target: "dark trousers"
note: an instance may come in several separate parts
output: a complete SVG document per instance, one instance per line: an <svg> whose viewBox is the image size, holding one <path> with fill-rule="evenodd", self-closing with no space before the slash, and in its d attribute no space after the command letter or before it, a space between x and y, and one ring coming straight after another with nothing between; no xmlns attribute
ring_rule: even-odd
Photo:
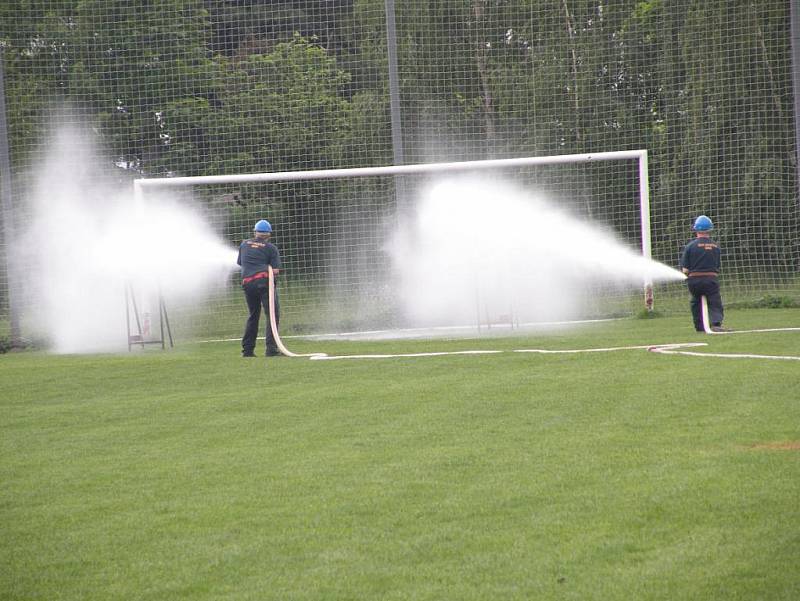
<svg viewBox="0 0 800 601"><path fill-rule="evenodd" d="M243 285L245 297L249 312L242 341L242 350L246 355L254 352L262 306L266 317L266 349L270 354L278 351L272 331L269 318L268 289L267 279L259 279ZM278 297L276 289L275 294L275 308L276 330L279 323L279 317L280 313Z"/></svg>
<svg viewBox="0 0 800 601"><path fill-rule="evenodd" d="M708 302L710 326L721 326L724 314L722 301L719 284L716 277L691 277L687 279L688 289L692 296L690 304L694 324L696 331L704 331L702 316L701 296L706 296Z"/></svg>

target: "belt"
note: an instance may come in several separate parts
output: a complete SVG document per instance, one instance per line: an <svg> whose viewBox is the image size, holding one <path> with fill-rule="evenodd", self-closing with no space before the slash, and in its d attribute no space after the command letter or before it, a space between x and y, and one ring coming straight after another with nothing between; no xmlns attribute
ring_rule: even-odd
<svg viewBox="0 0 800 601"><path fill-rule="evenodd" d="M242 284L244 285L256 280L260 279L264 279L269 277L268 272L260 272L248 277L242 279Z"/></svg>
<svg viewBox="0 0 800 601"><path fill-rule="evenodd" d="M711 272L709 271L707 272L689 272L688 277L717 277L719 273L715 272Z"/></svg>

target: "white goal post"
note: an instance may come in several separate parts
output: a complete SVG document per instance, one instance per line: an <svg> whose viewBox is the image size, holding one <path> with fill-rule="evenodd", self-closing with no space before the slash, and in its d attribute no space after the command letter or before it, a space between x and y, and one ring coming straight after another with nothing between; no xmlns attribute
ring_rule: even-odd
<svg viewBox="0 0 800 601"><path fill-rule="evenodd" d="M575 163L587 163L609 161L637 161L639 181L639 212L641 232L641 253L647 260L652 258L651 244L648 153L645 149L634 150L532 157L405 165L301 171L199 176L134 179L134 195L137 200L141 200L144 188L184 187L202 185L249 183L373 177L378 176L421 175L451 172L480 171L507 168ZM649 312L653 307L653 291L652 280L647 279L643 282L645 307Z"/></svg>
<svg viewBox="0 0 800 601"><path fill-rule="evenodd" d="M615 211L622 207L630 218L630 226L640 229L642 257L652 259L648 156L646 150L626 150L610 152L420 164L373 167L178 177L144 178L134 180L134 198L143 203L147 191L205 186L228 190L233 186L246 186L268 183L285 195L288 186L300 186L297 210L288 220L269 209L262 214L255 206L251 209L247 202L235 207L229 204L230 215L237 215L233 230L226 228L226 237L233 243L238 243L238 236L247 235L251 220L266 217L279 219L280 246L289 252L284 257L291 266L290 273L305 273L299 279L285 280L285 285L296 286L285 299L289 313L295 320L302 314L302 322L293 330L308 333L318 331L314 323L325 328L372 329L374 321L363 312L363 307L354 307L350 302L358 296L365 297L362 277L368 281L376 264L372 263L380 250L381 226L374 213L375 209L372 182L400 177L443 175L450 173L473 174L509 170L524 174L527 167L559 165L568 169L594 163L618 163L622 170L613 173L627 173L628 182L622 189L604 186L601 179L595 183L601 193L594 202L594 210L602 213L610 208ZM318 284L314 277L326 278L325 269L336 269L333 257L323 258L319 264L319 244L341 235L344 230L328 229L337 226L324 218L320 223L316 207L309 210L301 203L308 203L306 183L315 180L364 181L365 196L348 197L347 218L359 221L353 231L357 242L348 241L351 252L363 252L368 247L366 263L353 264L353 271L343 279L337 277L336 289L324 290L312 287ZM231 298L221 299L208 319L232 323L229 318L241 312L241 308L231 304ZM341 309L336 315L348 315L338 326L331 322L319 323L321 294L332 295L325 300L332 308ZM642 282L644 289L644 307L650 312L653 308L653 281L645 274ZM397 196L399 190L402 196L407 189L401 178L394 194L394 211L402 207ZM568 180L558 179L561 191L566 189L568 198L575 184ZM366 298L374 298L385 289L367 290ZM374 304L370 308L377 320L380 304ZM287 210L285 202L278 201L277 210ZM222 194L224 198L235 197L234 204L239 202L238 195ZM333 249L341 262L341 247ZM296 271L295 260L306 266ZM501 311L497 316L500 320L507 311ZM218 328L211 336L222 334ZM635 213L638 196L638 220ZM393 303L390 297L386 308ZM287 234L291 238L287 247Z"/></svg>

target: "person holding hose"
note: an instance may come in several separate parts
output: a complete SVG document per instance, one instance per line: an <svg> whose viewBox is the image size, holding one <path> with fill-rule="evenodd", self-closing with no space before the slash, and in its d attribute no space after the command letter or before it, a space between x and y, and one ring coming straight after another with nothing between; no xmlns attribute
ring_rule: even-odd
<svg viewBox="0 0 800 601"><path fill-rule="evenodd" d="M705 215L700 215L695 219L692 229L696 233L696 237L685 246L680 259L680 266L683 273L687 275L687 285L692 298L690 304L695 330L699 332L704 332L701 298L705 295L708 305L711 330L717 332L729 331L722 327L724 312L718 279L721 251L719 246L711 237L709 233L714 227L712 220Z"/></svg>
<svg viewBox="0 0 800 601"><path fill-rule="evenodd" d="M272 265L274 277L279 273L281 266L281 258L277 247L270 242L272 228L269 222L262 219L255 224L253 238L243 241L240 246L237 262L241 267L242 285L249 312L242 341L242 357L255 357L254 353L262 306L266 316L266 356L277 356L279 352L270 323L268 289L269 278L268 267ZM274 302L275 308L275 329L277 330L279 319L279 305L276 285Z"/></svg>

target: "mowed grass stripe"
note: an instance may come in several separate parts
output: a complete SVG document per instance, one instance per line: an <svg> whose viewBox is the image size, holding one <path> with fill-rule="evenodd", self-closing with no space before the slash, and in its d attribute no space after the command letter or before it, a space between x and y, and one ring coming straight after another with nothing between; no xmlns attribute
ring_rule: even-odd
<svg viewBox="0 0 800 601"><path fill-rule="evenodd" d="M355 599L595 598L600 599L792 599L800 593L798 579L800 462L796 451L752 447L764 443L798 440L798 366L774 363L659 356L643 351L544 356L513 353L345 363L282 359L242 360L233 343L127 356L55 357L32 353L0 357L2 411L0 589L8 599ZM591 347L701 339L717 350L791 347L781 333L734 337L696 337L680 319L625 322L535 339L377 343L326 343L325 352L406 352L410 349L459 348ZM778 319L778 312L741 312L740 321Z"/></svg>

